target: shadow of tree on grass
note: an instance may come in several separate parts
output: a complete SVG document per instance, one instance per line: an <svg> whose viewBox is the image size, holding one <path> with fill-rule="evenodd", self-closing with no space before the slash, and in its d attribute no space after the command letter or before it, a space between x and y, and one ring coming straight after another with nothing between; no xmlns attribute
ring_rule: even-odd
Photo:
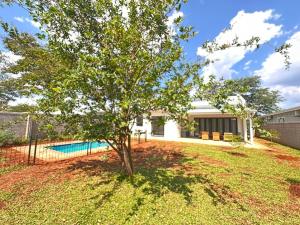
<svg viewBox="0 0 300 225"><path fill-rule="evenodd" d="M87 176L99 176L100 181L93 185L98 187L114 182L110 190L105 193L94 196L93 199L97 199L96 207L101 207L105 202L110 201L113 196L122 186L125 182L133 187L135 191L139 191L142 195L134 195L134 202L127 216L126 221L138 213L139 209L151 199L153 203L162 197L169 193L173 193L181 195L185 201L187 205L193 204L193 194L194 190L193 185L199 184L203 189L211 198L213 205L233 203L238 204L242 210L246 210L238 203L238 196L233 193L229 187L215 183L207 174L201 174L199 170L188 165L191 159L178 150L174 150L157 146L150 146L146 148L141 148L133 152L133 159L135 167L135 175L132 177L127 177L122 173L118 158L114 154L110 154L107 161L103 161L99 159L92 159L85 161L77 161L68 168L69 171L80 170L84 172ZM195 170L192 175L189 171L193 169Z"/></svg>

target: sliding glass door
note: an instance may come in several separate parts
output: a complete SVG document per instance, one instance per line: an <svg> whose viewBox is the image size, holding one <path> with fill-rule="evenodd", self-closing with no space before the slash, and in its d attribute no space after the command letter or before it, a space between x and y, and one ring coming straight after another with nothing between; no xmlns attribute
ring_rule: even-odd
<svg viewBox="0 0 300 225"><path fill-rule="evenodd" d="M222 136L224 132L230 132L228 133L238 134L237 118L196 118L194 119L195 123L194 137L198 137L200 136L202 131L206 131L209 132L210 137L212 137L212 132L220 132Z"/></svg>

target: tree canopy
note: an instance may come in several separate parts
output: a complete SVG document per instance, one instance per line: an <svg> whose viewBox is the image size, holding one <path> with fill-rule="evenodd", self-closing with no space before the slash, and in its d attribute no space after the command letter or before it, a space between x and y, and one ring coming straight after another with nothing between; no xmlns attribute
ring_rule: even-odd
<svg viewBox="0 0 300 225"><path fill-rule="evenodd" d="M279 104L283 99L277 90L271 90L270 88L264 87L263 87L260 76L252 76L250 77L246 77L234 80L233 84L237 87L239 86L244 87L244 91L240 94L243 96L247 103L248 107L249 107L256 110L258 115L263 115L271 113L279 110L278 102Z"/></svg>
<svg viewBox="0 0 300 225"><path fill-rule="evenodd" d="M246 101L248 108L255 110L257 115L262 115L271 113L280 109L278 105L283 99L277 90L272 90L262 85L261 76L256 76L244 77L237 79L217 79L212 75L207 83L203 83L200 89L201 95L203 99L207 99L214 105L219 108L226 106L226 97L235 95L240 94Z"/></svg>
<svg viewBox="0 0 300 225"><path fill-rule="evenodd" d="M128 174L132 174L133 170L130 154L130 139L132 122L140 115L147 115L154 110L168 112L168 117L179 120L185 117L187 110L191 108L191 79L196 75L199 68L197 64L189 64L183 61L183 52L180 42L188 39L194 35L192 28L181 25L182 18L178 17L173 21L169 22L169 15L179 8L182 2L177 0L114 1L110 0L93 1L75 0L60 0L56 1L25 1L26 6L33 17L37 19L44 27L47 44L42 46L36 40L24 33L10 32L10 36L3 41L9 50L22 57L15 66L10 67L8 71L12 73L23 73L20 87L24 87L23 94L32 94L40 96L38 103L39 109L44 115L58 114L56 118L86 139L105 139L119 155Z"/></svg>
<svg viewBox="0 0 300 225"><path fill-rule="evenodd" d="M1 52L0 55L0 111L2 111L6 109L8 105L9 101L11 101L15 99L18 95L14 83L10 78L4 71L5 63L6 61L4 55L1 55Z"/></svg>

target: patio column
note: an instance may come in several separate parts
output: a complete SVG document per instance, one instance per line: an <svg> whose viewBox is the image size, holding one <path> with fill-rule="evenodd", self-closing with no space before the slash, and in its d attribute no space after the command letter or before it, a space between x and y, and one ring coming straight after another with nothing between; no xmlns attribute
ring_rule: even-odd
<svg viewBox="0 0 300 225"><path fill-rule="evenodd" d="M250 116L249 120L249 124L250 134L250 143L253 144L254 143L254 139L253 141L254 138L253 135L254 137L253 126L252 119Z"/></svg>
<svg viewBox="0 0 300 225"><path fill-rule="evenodd" d="M243 131L244 141L247 142L248 141L247 132L247 119L243 119Z"/></svg>

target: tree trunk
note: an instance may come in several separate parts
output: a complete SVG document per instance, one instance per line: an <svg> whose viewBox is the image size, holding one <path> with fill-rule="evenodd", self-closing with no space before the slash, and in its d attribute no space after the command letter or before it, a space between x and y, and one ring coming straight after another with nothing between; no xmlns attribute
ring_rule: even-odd
<svg viewBox="0 0 300 225"><path fill-rule="evenodd" d="M128 147L123 146L123 157L124 167L126 171L127 175L132 176L133 174L133 166L132 162L131 153L129 149L126 148Z"/></svg>
<svg viewBox="0 0 300 225"><path fill-rule="evenodd" d="M116 140L114 141L115 145L113 144L108 140L106 140L110 145L117 153L121 160L123 169L124 169L128 176L132 176L134 171L133 168L133 163L131 155L131 140L130 133L128 136L118 139L119 141Z"/></svg>
<svg viewBox="0 0 300 225"><path fill-rule="evenodd" d="M122 164L128 176L132 176L134 171L133 170L133 164L131 154L131 144L130 135L128 135L126 139L125 137L125 140L127 139L127 143L124 141L121 145L121 149L122 157L121 155Z"/></svg>

